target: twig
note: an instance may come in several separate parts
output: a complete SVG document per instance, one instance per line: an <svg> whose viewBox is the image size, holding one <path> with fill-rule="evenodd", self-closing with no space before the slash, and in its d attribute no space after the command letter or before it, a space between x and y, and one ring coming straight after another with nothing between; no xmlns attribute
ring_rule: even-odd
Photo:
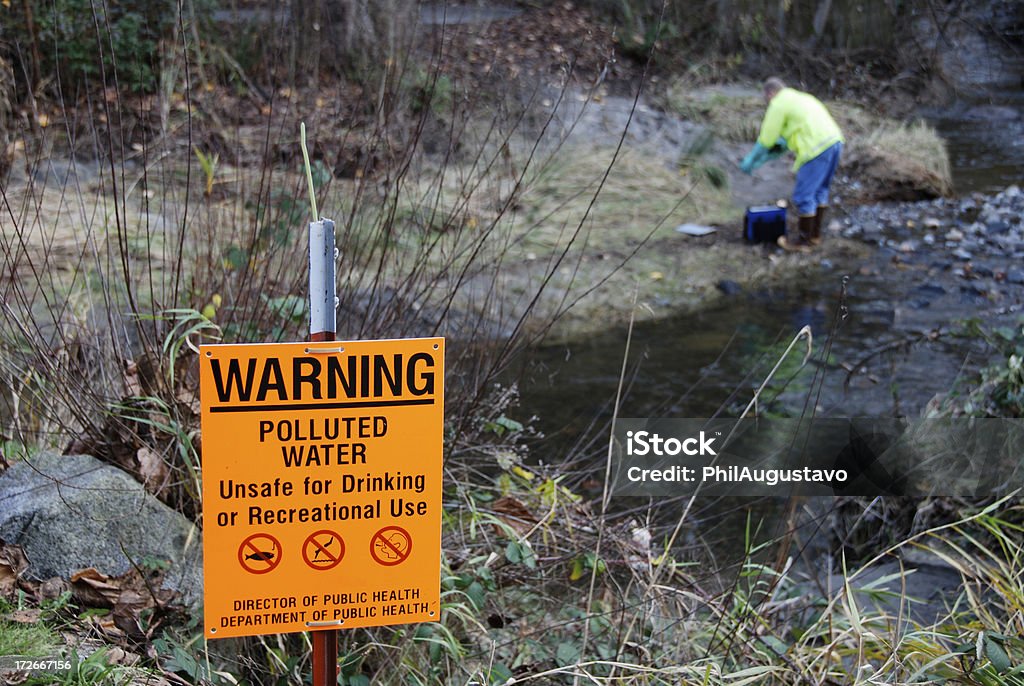
<svg viewBox="0 0 1024 686"><path fill-rule="evenodd" d="M599 566L600 552L607 522L606 512L609 506L611 473L615 441L615 424L619 413L632 337L637 302L639 295L639 282L634 291L629 324L627 330L627 335L611 422L611 430L609 435L603 492L601 502L601 515L598 521L597 539L595 545L595 562L592 566L586 603L585 618L591 616L594 595ZM580 655L585 655L589 637L590 622L585 620ZM573 683L579 683L577 675Z"/></svg>
<svg viewBox="0 0 1024 686"><path fill-rule="evenodd" d="M756 406L758 400L761 394L786 359L793 348L802 337L806 337L807 349L801 362L801 367L806 364L812 352L813 335L810 326L805 326L800 329L767 376L755 392L751 400L737 419L743 419L752 408Z"/></svg>
<svg viewBox="0 0 1024 686"><path fill-rule="evenodd" d="M926 341L936 341L945 334L940 327L927 332L918 332L875 348L847 369L847 375L842 386L846 391L855 373L874 358L885 353Z"/></svg>

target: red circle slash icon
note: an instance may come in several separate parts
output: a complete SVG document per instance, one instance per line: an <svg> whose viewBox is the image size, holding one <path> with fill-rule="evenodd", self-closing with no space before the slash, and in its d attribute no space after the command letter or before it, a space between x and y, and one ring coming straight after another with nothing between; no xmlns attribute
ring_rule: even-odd
<svg viewBox="0 0 1024 686"><path fill-rule="evenodd" d="M402 528L397 526L388 526L378 531L371 539L370 551L373 558L376 562L384 566L393 566L402 563L409 557L412 547L412 539L410 534Z"/></svg>
<svg viewBox="0 0 1024 686"><path fill-rule="evenodd" d="M345 544L340 535L333 531L324 529L317 531L307 537L303 545L302 552L303 559L309 567L319 570L327 570L337 566L345 555Z"/></svg>
<svg viewBox="0 0 1024 686"><path fill-rule="evenodd" d="M279 541L269 534L257 533L250 536L243 540L238 550L238 560L243 569L253 574L264 574L272 571L279 565L281 558L281 547Z"/></svg>

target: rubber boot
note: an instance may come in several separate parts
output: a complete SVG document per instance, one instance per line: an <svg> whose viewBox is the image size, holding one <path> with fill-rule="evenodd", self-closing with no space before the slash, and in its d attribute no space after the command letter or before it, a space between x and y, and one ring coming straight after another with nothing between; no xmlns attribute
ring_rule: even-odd
<svg viewBox="0 0 1024 686"><path fill-rule="evenodd" d="M824 223L828 207L827 205L819 205L814 216L814 222L811 228L810 235L810 244L813 246L817 246L821 244L823 239L821 233Z"/></svg>
<svg viewBox="0 0 1024 686"><path fill-rule="evenodd" d="M782 235L778 240L778 245L787 251L798 252L809 252L811 248L810 242L812 229L816 215L807 215L798 217L798 225L797 236L790 238Z"/></svg>

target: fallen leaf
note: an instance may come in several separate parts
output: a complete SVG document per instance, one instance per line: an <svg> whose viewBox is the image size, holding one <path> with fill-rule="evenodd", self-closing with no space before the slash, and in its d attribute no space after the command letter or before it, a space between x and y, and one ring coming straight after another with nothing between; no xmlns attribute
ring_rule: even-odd
<svg viewBox="0 0 1024 686"><path fill-rule="evenodd" d="M121 594L120 588L116 584L111 583L111 579L94 568L87 568L74 573L71 578L72 590L76 599L84 605L92 607L103 607L112 608L117 604Z"/></svg>
<svg viewBox="0 0 1024 686"><path fill-rule="evenodd" d="M7 673L4 674L4 683L8 686L17 686L26 682L32 673L27 670L17 672Z"/></svg>
<svg viewBox="0 0 1024 686"><path fill-rule="evenodd" d="M178 389L175 393L176 400L184 407L188 409L196 417L201 416L201 403L196 389L182 387Z"/></svg>
<svg viewBox="0 0 1024 686"><path fill-rule="evenodd" d="M37 594L40 601L56 599L71 589L67 581L58 577L53 577L43 581L39 586Z"/></svg>
<svg viewBox="0 0 1024 686"><path fill-rule="evenodd" d="M515 498L507 496L494 501L492 508L497 517L508 527L520 535L528 533L539 520L522 502ZM496 527L500 533L502 528Z"/></svg>
<svg viewBox="0 0 1024 686"><path fill-rule="evenodd" d="M169 471L167 466L162 457L148 446L143 446L135 453L139 466L139 473L147 490L152 493L159 492L166 481Z"/></svg>
<svg viewBox="0 0 1024 686"><path fill-rule="evenodd" d="M13 570L10 566L0 562L0 596L8 596L12 595L17 584L18 575Z"/></svg>
<svg viewBox="0 0 1024 686"><path fill-rule="evenodd" d="M124 637L124 632L117 627L112 617L108 616L99 617L97 616L91 616L88 621L103 635L111 639L119 639Z"/></svg>
<svg viewBox="0 0 1024 686"><path fill-rule="evenodd" d="M125 391L126 396L139 396L144 395L139 377L138 365L133 360L128 360L125 363L124 375Z"/></svg>
<svg viewBox="0 0 1024 686"><path fill-rule="evenodd" d="M16 545L0 544L0 597L5 597L13 594L17 587L18 581L21 575L28 566L28 561L21 547Z"/></svg>
<svg viewBox="0 0 1024 686"><path fill-rule="evenodd" d="M177 592L162 588L162 575L156 571L145 576L134 566L130 571L120 577L110 577L93 568L80 570L72 576L71 585L76 601L85 606L99 608L108 608L112 610L108 616L92 618L97 627L109 636L126 637L137 642L143 642L149 638L139 621L140 615L144 610L167 607L177 598ZM151 618L146 625L151 633L159 627L159 622L153 622Z"/></svg>
<svg viewBox="0 0 1024 686"><path fill-rule="evenodd" d="M137 613L133 612L128 608L121 608L114 611L112 618L115 625L132 641L138 643L142 643L148 638L145 632L143 631L139 622Z"/></svg>

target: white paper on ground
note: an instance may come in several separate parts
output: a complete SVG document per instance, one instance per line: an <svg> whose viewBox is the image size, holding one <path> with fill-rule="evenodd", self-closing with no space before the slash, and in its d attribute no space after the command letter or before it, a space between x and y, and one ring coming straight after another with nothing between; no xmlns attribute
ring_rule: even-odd
<svg viewBox="0 0 1024 686"><path fill-rule="evenodd" d="M676 226L676 231L683 234L691 236L704 236L716 232L717 229L713 227L695 224L687 223Z"/></svg>

